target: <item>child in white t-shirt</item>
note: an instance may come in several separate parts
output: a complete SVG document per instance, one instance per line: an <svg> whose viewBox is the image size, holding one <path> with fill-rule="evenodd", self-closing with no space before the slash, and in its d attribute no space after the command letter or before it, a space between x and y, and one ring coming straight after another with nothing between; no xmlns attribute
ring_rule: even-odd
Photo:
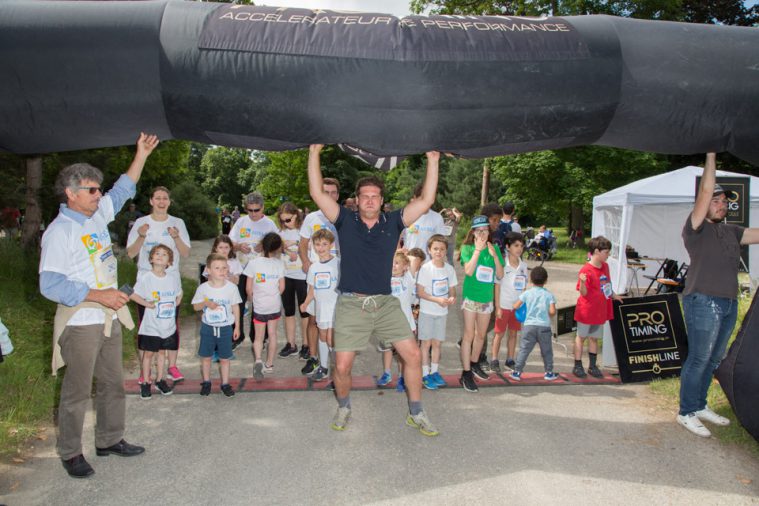
<svg viewBox="0 0 759 506"><path fill-rule="evenodd" d="M247 277L247 285L246 289L248 297L252 299L253 313L254 339L253 348L255 359L253 375L257 381L263 380L263 373L272 373L274 357L277 351L277 330L278 322L281 317L282 302L281 295L285 287L285 268L280 256L283 244L281 237L277 233L269 232L261 239L262 254L250 262L244 269L244 273ZM264 334L268 331L269 338L266 365L262 361Z"/></svg>
<svg viewBox="0 0 759 506"><path fill-rule="evenodd" d="M170 395L172 390L164 379L164 364L165 350L178 350L178 341L176 319L176 312L182 297L181 284L176 276L167 274L166 269L173 263L173 250L162 243L151 247L148 257L152 269L139 277L132 294L130 298L146 308L138 332L138 349L143 352L141 365L143 381L141 385L141 399L151 399L151 367L153 356L157 353L157 370L155 386L162 395Z"/></svg>
<svg viewBox="0 0 759 506"><path fill-rule="evenodd" d="M391 294L395 297L399 299L402 310L408 321L412 332L416 333L416 322L412 314L412 302L415 295L415 283L414 278L409 271L410 261L408 256L402 251L398 249L394 256L392 268L391 287ZM383 355L383 373L377 381L377 385L381 387L389 384L392 380L391 368L394 351L391 346L389 347L385 344L380 343ZM399 360L399 382L402 382L402 366Z"/></svg>
<svg viewBox="0 0 759 506"><path fill-rule="evenodd" d="M229 236L222 234L217 237L213 243L211 253L217 253L227 258L229 268L227 279L232 283L238 287L241 299L245 298L244 287L240 287L239 282L243 269L234 251L234 246ZM240 328L240 337L233 342L233 351L238 344L244 340L245 332L244 328ZM244 327L244 322L243 318L244 312L244 300L240 304L241 323ZM205 266L202 276L207 279L208 277L208 270Z"/></svg>
<svg viewBox="0 0 759 506"><path fill-rule="evenodd" d="M201 358L202 379L200 396L209 396L211 389L210 375L211 359L215 351L220 359L221 379L221 390L228 398L235 395L234 391L229 383L229 362L232 355L232 340L239 336L240 320L239 304L241 300L237 287L227 279L229 267L226 258L219 254L213 253L208 256L206 263L208 271L208 281L199 286L191 301L195 310L203 312L198 354Z"/></svg>
<svg viewBox="0 0 759 506"><path fill-rule="evenodd" d="M446 323L448 311L448 307L455 303L456 287L458 283L454 268L446 262L448 242L446 237L436 234L429 239L427 248L431 259L420 268L417 278L417 291L420 301L419 328L418 336L421 344L423 375L423 384L425 388L434 390L447 384L439 373L439 365L441 353L441 345L446 337Z"/></svg>
<svg viewBox="0 0 759 506"><path fill-rule="evenodd" d="M307 276L308 292L305 300L300 307L301 312L306 312L311 300L315 300L315 313L319 336L319 358L311 357L302 372L316 381L321 381L329 378L329 362L333 347L332 337L334 324L334 316L337 299L337 287L339 280L339 258L332 255L331 250L335 240L332 232L325 228L316 231L310 239L319 259L310 265Z"/></svg>
<svg viewBox="0 0 759 506"><path fill-rule="evenodd" d="M524 248L524 239L521 233L513 232L508 232L504 239L505 251L508 255L504 262L504 275L495 286L496 316L493 341L491 351L490 367L493 372L501 372L498 356L503 336L508 330L506 367L513 368L515 364L515 356L517 340L517 334L521 329L521 323L515 318L513 306L527 287L528 274L527 265L520 259Z"/></svg>

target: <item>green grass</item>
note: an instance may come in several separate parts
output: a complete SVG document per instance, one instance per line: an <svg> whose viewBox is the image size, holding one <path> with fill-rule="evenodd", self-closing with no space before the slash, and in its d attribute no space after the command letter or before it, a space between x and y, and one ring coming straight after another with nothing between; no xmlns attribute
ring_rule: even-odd
<svg viewBox="0 0 759 506"><path fill-rule="evenodd" d="M41 429L52 422L53 409L57 404L60 380L51 375L50 368L52 341L52 322L56 305L40 296L37 286L37 271L38 257L23 254L17 243L0 239L0 255L3 259L0 268L0 317L8 329L15 349L0 366L0 383L4 392L0 399L0 456L6 458L19 453L25 441L41 434Z"/></svg>
<svg viewBox="0 0 759 506"><path fill-rule="evenodd" d="M9 330L15 351L0 364L0 383L4 392L0 397L0 458L7 459L22 453L26 442L35 437L53 437L49 432L46 436L43 431L52 424L54 410L58 404L62 373L55 377L51 373L52 333L55 304L47 300L38 292L38 255L30 255L23 252L17 243L2 239L0 243L0 255L3 259L0 270L0 317ZM136 367L136 329L131 331L123 328L123 350L125 366ZM131 259L119 257L119 286L124 283L134 284L136 277L136 265ZM193 313L189 302L197 286L197 281L182 279L184 296L180 315L188 315ZM136 308L131 304L134 320L136 324Z"/></svg>
<svg viewBox="0 0 759 506"><path fill-rule="evenodd" d="M717 413L730 419L732 423L726 427L722 427L710 425L709 428L717 439L724 443L741 447L759 458L759 444L740 424L722 389L715 380L709 390L707 398L708 405ZM668 378L667 379L655 380L650 383L651 390L670 408L676 408L679 402L680 378ZM730 342L734 340L738 330L751 302L750 297L739 298L738 320Z"/></svg>
<svg viewBox="0 0 759 506"><path fill-rule="evenodd" d="M568 246L569 240L569 235L565 227L555 226L557 227L550 227L557 236L557 254L551 259L554 261L570 263L582 265L587 262L587 251L584 244L580 245L576 248L572 248Z"/></svg>

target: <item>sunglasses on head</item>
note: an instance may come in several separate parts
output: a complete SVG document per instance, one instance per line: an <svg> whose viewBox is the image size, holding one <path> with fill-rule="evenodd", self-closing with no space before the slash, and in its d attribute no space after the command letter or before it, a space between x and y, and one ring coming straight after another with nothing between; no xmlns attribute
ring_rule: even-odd
<svg viewBox="0 0 759 506"><path fill-rule="evenodd" d="M256 213L261 211L261 208L247 208L247 211L250 212Z"/></svg>
<svg viewBox="0 0 759 506"><path fill-rule="evenodd" d="M78 190L88 190L89 194L93 195L101 191L101 187L97 186L80 186L79 185Z"/></svg>

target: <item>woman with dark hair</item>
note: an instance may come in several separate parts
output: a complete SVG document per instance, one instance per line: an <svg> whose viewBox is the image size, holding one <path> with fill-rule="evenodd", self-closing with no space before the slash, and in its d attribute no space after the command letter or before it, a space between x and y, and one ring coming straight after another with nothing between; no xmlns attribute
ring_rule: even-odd
<svg viewBox="0 0 759 506"><path fill-rule="evenodd" d="M283 241L283 249L282 258L285 268L285 289L281 296L285 315L285 329L287 342L279 353L280 358L298 354L298 348L296 344L296 326L295 309L300 307L307 295L306 273L303 272L301 259L299 255L300 229L302 222L302 216L297 207L292 202L286 202L279 207L276 216L280 230L279 234ZM302 345L308 347L307 337L308 319L310 315L302 312L298 309L300 316Z"/></svg>
<svg viewBox="0 0 759 506"><path fill-rule="evenodd" d="M127 253L130 258L138 258L138 279L145 273L150 272L149 253L154 246L161 244L168 246L173 251L174 263L165 271L169 275L177 276L181 285L181 280L179 268L180 258L185 258L189 256L191 245L190 238L183 220L168 214L168 210L171 204L170 192L166 187L158 186L152 190L150 199L151 213L136 220L129 233L127 241ZM185 379L176 364L178 354L178 350L168 350L168 377L176 382ZM144 308L138 305L138 313L141 320ZM179 344L179 330L177 334ZM178 310L175 315L178 319Z"/></svg>

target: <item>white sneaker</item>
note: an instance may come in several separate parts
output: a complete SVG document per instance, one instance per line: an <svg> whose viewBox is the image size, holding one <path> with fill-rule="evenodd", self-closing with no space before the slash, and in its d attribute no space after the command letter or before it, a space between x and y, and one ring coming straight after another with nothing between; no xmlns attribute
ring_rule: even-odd
<svg viewBox="0 0 759 506"><path fill-rule="evenodd" d="M677 422L691 432L701 437L707 438L711 436L711 432L704 426L696 415L696 413L690 413L686 415L677 415Z"/></svg>
<svg viewBox="0 0 759 506"><path fill-rule="evenodd" d="M705 408L699 411L695 412L695 414L700 420L709 422L716 425L721 426L727 426L731 423L729 419L718 414L713 411L707 406Z"/></svg>

